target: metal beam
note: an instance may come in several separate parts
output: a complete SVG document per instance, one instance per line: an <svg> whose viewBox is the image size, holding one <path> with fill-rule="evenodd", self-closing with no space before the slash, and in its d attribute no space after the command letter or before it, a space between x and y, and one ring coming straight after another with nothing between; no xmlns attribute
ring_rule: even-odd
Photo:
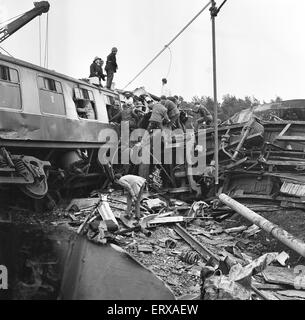
<svg viewBox="0 0 305 320"><path fill-rule="evenodd" d="M200 242L187 232L184 228L177 224L174 227L175 232L184 240L196 251L202 256L204 260L208 262L210 261L214 267L219 265L220 258L212 252L206 248L204 248Z"/></svg>

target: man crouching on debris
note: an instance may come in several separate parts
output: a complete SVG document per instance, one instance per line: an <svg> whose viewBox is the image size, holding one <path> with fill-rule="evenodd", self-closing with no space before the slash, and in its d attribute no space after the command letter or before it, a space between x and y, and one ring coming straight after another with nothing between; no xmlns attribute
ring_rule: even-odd
<svg viewBox="0 0 305 320"><path fill-rule="evenodd" d="M136 218L140 219L140 203L146 184L146 180L145 178L133 175L127 175L123 176L120 174L116 174L115 177L115 182L124 188L128 192L127 199L127 217L131 218L132 216L132 207L134 206Z"/></svg>

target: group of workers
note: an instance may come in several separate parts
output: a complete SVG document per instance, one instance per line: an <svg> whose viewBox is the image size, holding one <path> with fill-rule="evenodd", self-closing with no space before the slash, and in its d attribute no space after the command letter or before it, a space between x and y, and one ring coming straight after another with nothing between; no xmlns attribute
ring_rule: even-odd
<svg viewBox="0 0 305 320"><path fill-rule="evenodd" d="M149 97L145 97L145 104L139 101L135 103L129 92L126 96L126 101L123 105L123 110L116 115L110 120L123 121L128 121L130 126L130 130L141 127L149 130L149 132L154 129L163 129L164 127L179 128L183 128L180 119L179 100L175 97L170 97L162 96L160 102L155 102ZM140 210L140 204L147 181L142 177L131 175L123 176L118 173L115 177L115 182L127 191L127 204L126 217L130 218L134 215L136 219L140 219L141 215ZM205 126L211 124L213 118L210 112L203 106L199 103L195 103L194 112L198 113L198 117L194 126L198 130L203 125ZM143 124L146 118L146 125Z"/></svg>
<svg viewBox="0 0 305 320"><path fill-rule="evenodd" d="M125 100L122 105L122 109L120 109L118 101L116 107L116 112L110 117L109 121L119 124L123 122L128 122L130 131L139 128L147 129L150 134L155 129L165 129L163 128L175 129L180 128L184 130L184 125L187 119L187 117L180 107L181 102L177 95L173 97L164 95L161 96L160 101L156 102L148 95L138 97L134 96L128 91L125 95ZM136 219L141 219L140 204L147 182L145 178L129 174L124 176L120 174L115 174L115 180L116 184L124 188L127 192L127 204L126 217L130 218L134 215ZM199 114L194 122L194 127L195 131L201 128L211 125L213 118L210 112L200 102L196 102L192 112ZM167 83L166 79L162 79L163 88L162 86L163 93L170 92L166 85ZM143 135L142 140L145 140Z"/></svg>
<svg viewBox="0 0 305 320"><path fill-rule="evenodd" d="M144 97L141 102L139 99L135 103L130 93L126 93L125 100L122 106L122 110L117 109L114 115L110 117L109 121L120 124L123 121L128 121L130 130L141 128L151 131L155 129L162 129L166 128L174 130L175 129L185 129L185 124L188 118L187 115L180 107L181 102L177 96L171 97L161 96L160 101L156 102L149 96ZM193 112L199 115L194 119L193 123L195 131L202 128L205 128L212 124L213 118L211 114L205 106L197 102L194 107Z"/></svg>
<svg viewBox="0 0 305 320"><path fill-rule="evenodd" d="M92 64L90 66L90 73L89 78L93 78L97 77L99 81L99 85L102 86L102 85L101 81L105 81L107 77L106 86L106 88L111 89L112 84L114 76L118 68L116 57L118 50L116 47L113 47L110 54L107 57L106 63L105 67L106 75L104 74L103 67L104 61L99 57L95 57Z"/></svg>
<svg viewBox="0 0 305 320"><path fill-rule="evenodd" d="M180 120L179 100L178 97L171 97L161 96L160 102L155 102L151 97L147 96L141 101L139 100L134 102L132 97L129 92L126 95L126 100L122 106L122 110L117 112L114 116L110 118L110 122L120 123L123 121L128 121L131 130L138 128L142 128L148 130L168 128L173 129L179 128L183 128L183 125Z"/></svg>

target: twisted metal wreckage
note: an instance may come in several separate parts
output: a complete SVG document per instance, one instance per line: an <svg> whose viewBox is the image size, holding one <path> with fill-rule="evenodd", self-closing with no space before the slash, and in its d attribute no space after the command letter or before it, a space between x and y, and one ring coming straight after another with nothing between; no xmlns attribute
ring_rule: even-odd
<svg viewBox="0 0 305 320"><path fill-rule="evenodd" d="M129 253L118 253L118 248L98 247L76 238L69 252L61 286L61 297L66 298L109 298L122 299L127 296L131 298L175 298L172 292L150 273L142 268L147 262L141 253L153 253L157 246L160 254L164 251L172 254L173 268L179 266L174 248L184 246L177 239L183 240L194 252L179 252L180 262L201 267L201 290L201 298L217 299L224 298L249 299L254 292L257 297L264 299L275 298L275 294L258 291L258 286L269 286L264 283L251 284L251 276L265 271L265 279L278 279L276 273L285 273L286 285L296 284L287 267L280 271L268 265L278 260L284 266L283 255L269 254L254 258L236 248L238 242L248 245L248 240L238 234L253 235L258 232L255 226L244 226L226 229L226 234L234 234L236 238L223 235L214 219L222 220L234 212L239 213L274 236L301 256L305 256L304 243L281 229L257 217L248 207L258 208L262 201L267 202L262 211L272 207L304 209L305 185L304 118L305 100L288 101L244 111L226 123L204 130L204 144L197 146L202 137L183 132L169 140L163 140L163 146L173 154L173 164L155 163L151 152L151 164L129 165L105 165L100 157L99 150L106 140L99 134L106 128L118 129L108 122L115 112L120 111L122 94L50 70L0 54L0 187L4 190L15 185L30 197L36 199L45 199L54 204L69 190L79 188L99 189L87 204L73 203L66 209L71 224L77 228L76 234L86 234L91 241L100 244L114 242L125 248ZM120 200L109 187L117 171L138 174L147 178L154 193L147 194L142 204L142 217L140 221L127 220L124 214L125 200ZM37 16L50 10L47 2L35 3L35 8L0 30L1 42ZM186 162L187 154L185 147L190 140L195 158L205 157L207 165L201 173ZM174 235L168 236L157 245L147 244L148 238L156 235L155 242L159 240L158 230L166 226L165 232L170 233L168 226L173 226ZM124 270L120 277L109 276L105 282L105 274L109 274L110 265L118 266L117 271ZM201 219L205 228L195 228L195 222ZM147 291L144 279L149 279L152 291ZM286 297L302 294L285 290ZM134 261L131 256L142 259L143 266ZM120 281L127 283L123 294L120 286ZM222 246L229 241L229 249L224 251ZM138 145L138 141L130 141L131 147ZM168 274L162 273L163 280L168 281ZM141 99L141 94L138 89L134 95ZM94 266L104 265L103 272ZM130 269L122 266L128 260ZM145 235L144 242L137 232ZM193 202L191 204L171 197ZM182 147L184 153L175 152ZM185 265L181 264L181 269L188 270ZM131 235L131 243L125 243ZM305 289L301 282L298 288Z"/></svg>

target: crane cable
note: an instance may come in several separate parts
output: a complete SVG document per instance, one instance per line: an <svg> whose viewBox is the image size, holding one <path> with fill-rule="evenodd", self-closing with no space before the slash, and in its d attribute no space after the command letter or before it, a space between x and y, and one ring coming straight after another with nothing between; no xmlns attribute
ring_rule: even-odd
<svg viewBox="0 0 305 320"><path fill-rule="evenodd" d="M188 22L186 26L182 28L180 32L167 44L164 47L146 66L122 89L128 88L127 87L135 80L152 64L169 46L186 30L201 14L204 10L206 10L211 3L213 1L209 1L195 16L190 22Z"/></svg>
<svg viewBox="0 0 305 320"><path fill-rule="evenodd" d="M46 28L45 45L45 49L44 66L46 68L48 68L48 50L49 34L48 36L49 32L49 13L47 13Z"/></svg>
<svg viewBox="0 0 305 320"><path fill-rule="evenodd" d="M170 47L167 47L169 51L170 57L169 66L167 74L165 78L167 79L170 73L172 64L172 53Z"/></svg>
<svg viewBox="0 0 305 320"><path fill-rule="evenodd" d="M41 67L42 59L42 50L41 35L41 16L39 16L39 57L40 65Z"/></svg>

